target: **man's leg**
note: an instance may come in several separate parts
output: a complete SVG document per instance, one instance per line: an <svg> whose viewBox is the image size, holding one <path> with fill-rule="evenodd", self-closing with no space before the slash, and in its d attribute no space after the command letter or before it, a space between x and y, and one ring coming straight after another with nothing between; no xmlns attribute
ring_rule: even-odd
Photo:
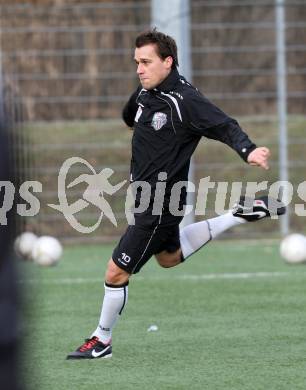
<svg viewBox="0 0 306 390"><path fill-rule="evenodd" d="M229 229L242 224L246 222L246 220L242 218L233 216L232 212L227 212L226 214L213 218L192 224L187 226L180 230L180 239L182 254L182 258L185 259L190 256L197 251L203 246L212 240L216 238L221 234Z"/></svg>
<svg viewBox="0 0 306 390"><path fill-rule="evenodd" d="M214 218L191 224L179 230L179 234L180 248L171 254L166 250L163 251L155 255L158 262L162 267L166 268L173 267L179 264L209 242L225 231L233 227L246 222L244 219L238 217L234 217L232 213L228 211L228 213Z"/></svg>
<svg viewBox="0 0 306 390"><path fill-rule="evenodd" d="M173 267L179 264L198 250L203 246L220 235L220 234L233 227L244 223L248 221L250 222L274 215L283 215L286 210L283 204L279 201L264 196L257 199L247 198L241 197L232 210L223 215L186 226L179 231L180 247L175 252L171 253L165 250L157 254L156 258L159 264L163 267Z"/></svg>
<svg viewBox="0 0 306 390"><path fill-rule="evenodd" d="M98 326L89 339L76 350L68 355L66 359L81 359L106 358L112 356L112 349L111 342L112 330L116 323L126 304L128 296L128 283L131 274L139 272L142 267L157 250L160 242L160 236L156 233L158 230L158 225L149 229L140 226L129 226L115 249L107 267L105 278L105 292Z"/></svg>
<svg viewBox="0 0 306 390"><path fill-rule="evenodd" d="M105 277L105 286L104 284L105 292L98 326L91 337L97 336L105 345L111 343L112 331L127 302L128 296L128 283L130 275L128 273L117 266L112 259L110 259L108 265Z"/></svg>
<svg viewBox="0 0 306 390"><path fill-rule="evenodd" d="M78 349L67 356L67 359L81 359L104 358L108 358L112 356L112 347L111 345L112 331L127 302L128 294L128 285L130 274L118 267L111 258L107 267L104 286L105 290L103 302L98 326L89 339L86 339L85 343L81 345Z"/></svg>

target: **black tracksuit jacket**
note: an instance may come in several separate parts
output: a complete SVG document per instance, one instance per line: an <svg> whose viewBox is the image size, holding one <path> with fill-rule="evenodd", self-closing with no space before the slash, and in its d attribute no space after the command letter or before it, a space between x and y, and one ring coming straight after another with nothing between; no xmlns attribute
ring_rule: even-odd
<svg viewBox="0 0 306 390"><path fill-rule="evenodd" d="M131 181L147 181L152 187L152 201L159 173L163 171L167 173L165 201L160 224L177 223L179 218L169 216L168 206L172 185L179 181L187 181L191 157L202 136L223 142L233 149L246 161L248 156L257 146L249 140L247 135L240 127L238 123L223 112L206 98L180 75L177 70L173 69L167 78L158 86L151 90L146 90L140 87L133 93L123 110L123 119L128 126L135 128L132 140ZM140 224L148 225L158 219L152 217L152 202L149 209L137 216ZM182 192L180 204L181 208L186 202L186 191Z"/></svg>

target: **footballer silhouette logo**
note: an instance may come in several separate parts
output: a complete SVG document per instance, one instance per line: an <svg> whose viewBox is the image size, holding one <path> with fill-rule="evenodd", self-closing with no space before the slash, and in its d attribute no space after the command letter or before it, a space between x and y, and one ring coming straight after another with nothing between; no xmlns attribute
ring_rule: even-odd
<svg viewBox="0 0 306 390"><path fill-rule="evenodd" d="M108 201L104 198L104 194L112 195L118 191L126 182L127 180L122 181L116 185L112 185L109 181L114 172L111 168L104 168L98 174L89 162L79 157L72 157L64 161L64 162L60 169L58 177L58 195L59 205L48 204L48 206L61 212L72 227L80 233L90 233L98 228L104 215L113 225L117 226L117 222L114 214ZM74 215L90 205L93 205L97 207L100 213L96 222L91 226L85 226L80 223ZM84 183L88 186L84 191L82 198L70 204L68 203L66 190L78 185L79 183ZM83 164L89 169L90 173L80 175L67 185L66 184L67 175L72 166L76 164Z"/></svg>

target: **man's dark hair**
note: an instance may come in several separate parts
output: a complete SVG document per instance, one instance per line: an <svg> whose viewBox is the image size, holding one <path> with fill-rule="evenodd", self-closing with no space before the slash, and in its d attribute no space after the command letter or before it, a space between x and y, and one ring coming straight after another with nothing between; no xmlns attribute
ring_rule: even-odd
<svg viewBox="0 0 306 390"><path fill-rule="evenodd" d="M151 44L155 44L157 48L157 53L159 57L163 60L170 56L173 58L172 68L176 68L178 66L177 47L175 40L171 37L161 32L157 31L154 27L153 29L143 32L137 36L135 43L136 48L140 48L146 45Z"/></svg>

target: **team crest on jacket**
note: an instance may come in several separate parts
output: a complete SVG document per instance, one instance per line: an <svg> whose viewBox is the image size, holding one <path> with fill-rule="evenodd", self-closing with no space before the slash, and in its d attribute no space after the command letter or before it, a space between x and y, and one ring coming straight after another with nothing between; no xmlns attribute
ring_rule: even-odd
<svg viewBox="0 0 306 390"><path fill-rule="evenodd" d="M156 131L161 129L167 122L167 115L164 113L160 112L156 112L153 117L151 125Z"/></svg>

